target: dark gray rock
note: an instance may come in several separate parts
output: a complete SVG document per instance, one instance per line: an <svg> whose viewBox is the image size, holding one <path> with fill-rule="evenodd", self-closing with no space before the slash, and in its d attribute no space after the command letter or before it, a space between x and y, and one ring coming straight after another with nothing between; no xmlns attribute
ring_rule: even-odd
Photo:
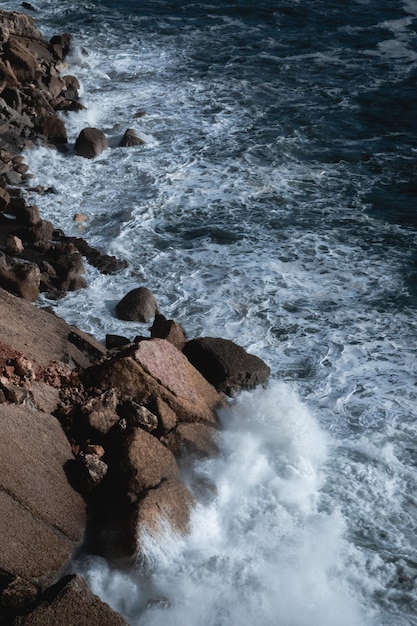
<svg viewBox="0 0 417 626"><path fill-rule="evenodd" d="M129 128L125 132L119 144L120 147L129 147L141 145L145 144L144 140L139 137L134 129Z"/></svg>
<svg viewBox="0 0 417 626"><path fill-rule="evenodd" d="M87 127L80 132L75 143L75 151L80 156L91 159L96 157L108 148L108 142L104 133L99 129L92 127Z"/></svg>
<svg viewBox="0 0 417 626"><path fill-rule="evenodd" d="M157 303L155 298L151 291L145 287L139 287L127 293L116 306L115 312L117 317L122 320L130 321L147 322L154 317L157 311Z"/></svg>
<svg viewBox="0 0 417 626"><path fill-rule="evenodd" d="M266 382L270 374L270 368L258 357L248 353L240 346L229 340L209 337L200 337L187 342L183 348L183 352L194 366L218 391L222 391L231 396L243 389L249 389Z"/></svg>

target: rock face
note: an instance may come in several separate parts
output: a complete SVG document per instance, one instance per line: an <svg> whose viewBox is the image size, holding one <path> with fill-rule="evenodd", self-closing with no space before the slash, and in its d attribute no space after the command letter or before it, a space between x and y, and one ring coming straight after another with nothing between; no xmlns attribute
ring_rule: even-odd
<svg viewBox="0 0 417 626"><path fill-rule="evenodd" d="M215 445L209 439L217 433L218 423L216 409L224 404L224 399L171 343L162 339L150 339L130 347L86 371L85 387L92 387L100 381L100 387L106 393L112 389L119 401L117 412L121 417L103 441L103 446L111 445L111 452L105 457L109 470L97 493L98 514L90 533L94 538L94 548L112 560L124 562L140 552L140 530L157 533L161 531L165 518L177 532L185 532L193 496L180 481L176 458L189 448L197 455L204 456L215 450Z"/></svg>
<svg viewBox="0 0 417 626"><path fill-rule="evenodd" d="M37 308L0 288L0 344L9 346L33 361L35 370L46 369L52 364L57 362L66 363L70 362L82 368L90 366L106 354L104 347L92 337L70 326L60 318L46 311Z"/></svg>
<svg viewBox="0 0 417 626"><path fill-rule="evenodd" d="M44 588L53 582L65 567L82 539L86 521L85 505L80 495L72 489L65 474L65 467L72 458L71 448L56 418L29 408L5 403L1 408L0 469L0 522L2 530L2 538L0 554L0 570L3 576L14 578L19 577L37 587Z"/></svg>
<svg viewBox="0 0 417 626"><path fill-rule="evenodd" d="M78 91L68 89L68 79L60 79L58 73L64 67L63 60L70 47L71 36L67 35L57 36L49 42L45 41L29 16L16 12L0 11L0 46L1 50L0 69L0 120L2 124L2 149L14 155L27 145L29 140L41 137L46 141L61 143L66 142L66 133L64 123L57 113L61 110L77 110L84 107L79 103ZM22 170L13 166L11 158L2 153L2 158L9 166L0 177L4 177L9 184L16 184L22 181ZM17 175L10 178L12 172Z"/></svg>
<svg viewBox="0 0 417 626"><path fill-rule="evenodd" d="M108 148L108 142L104 133L99 129L91 127L87 127L82 130L78 136L75 143L75 151L80 156L91 159L99 156L102 152Z"/></svg>
<svg viewBox="0 0 417 626"><path fill-rule="evenodd" d="M90 376L102 385L115 390L119 398L132 400L140 404L148 405L160 398L174 411L179 421L217 423L216 409L223 405L223 399L199 372L195 369L184 355L166 340L154 339L147 341L142 341L138 346L107 361L90 371Z"/></svg>
<svg viewBox="0 0 417 626"><path fill-rule="evenodd" d="M16 626L57 626L66 624L70 626L128 626L127 622L118 614L113 611L109 606L92 593L85 582L80 576L73 575L64 577L58 584L51 588L38 605L28 614L22 617L16 622Z"/></svg>
<svg viewBox="0 0 417 626"><path fill-rule="evenodd" d="M129 321L147 322L154 317L157 311L157 303L155 298L151 291L145 287L139 287L128 292L116 306L116 315L119 319Z"/></svg>
<svg viewBox="0 0 417 626"><path fill-rule="evenodd" d="M270 369L259 357L249 354L241 347L229 340L209 337L203 337L191 340L183 347L183 352L191 362L215 388L229 395L233 395L240 390L249 389L266 382L270 374Z"/></svg>

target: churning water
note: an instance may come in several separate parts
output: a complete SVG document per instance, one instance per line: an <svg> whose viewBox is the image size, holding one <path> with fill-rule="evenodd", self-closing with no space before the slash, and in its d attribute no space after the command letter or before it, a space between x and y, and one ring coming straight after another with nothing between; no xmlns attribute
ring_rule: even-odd
<svg viewBox="0 0 417 626"><path fill-rule="evenodd" d="M133 287L146 284L156 295L162 312L181 323L189 336L208 335L230 338L265 360L273 369L269 387L240 395L234 405L220 416L224 426L220 457L197 465L195 472L216 485L216 495L200 501L192 515L190 535L178 538L167 528L164 538L144 537L145 559L134 572L117 572L93 556L77 564L95 591L135 625L246 626L400 626L417 625L416 460L417 212L417 87L417 1L355 0L347 4L318 0L176 2L171 0L73 3L38 0L36 21L46 36L69 30L75 37L68 71L80 78L85 111L66 117L70 151L63 154L39 147L26 155L37 183L55 187L57 193L33 198L45 216L70 234L81 234L92 244L129 261L129 268L116 276L104 276L88 267L89 287L54 304L59 314L100 338L113 331L132 337L147 330L114 318L114 304ZM92 162L76 156L72 147L81 128L98 125L109 137L110 148ZM147 143L127 150L116 145L127 127L134 128ZM72 220L79 211L90 218L82 227ZM2 2L3 9L20 9L19 2Z"/></svg>

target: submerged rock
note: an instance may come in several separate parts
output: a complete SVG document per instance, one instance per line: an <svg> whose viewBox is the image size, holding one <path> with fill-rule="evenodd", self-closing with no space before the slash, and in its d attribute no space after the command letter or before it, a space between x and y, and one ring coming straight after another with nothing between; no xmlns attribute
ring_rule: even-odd
<svg viewBox="0 0 417 626"><path fill-rule="evenodd" d="M145 141L140 137L139 137L134 129L129 128L125 132L119 144L120 147L129 147L141 145L145 144Z"/></svg>

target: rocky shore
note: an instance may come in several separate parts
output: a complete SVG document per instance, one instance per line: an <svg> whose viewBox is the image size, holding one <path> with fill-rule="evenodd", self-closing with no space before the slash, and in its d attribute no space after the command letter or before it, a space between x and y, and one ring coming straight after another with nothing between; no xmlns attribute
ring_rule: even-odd
<svg viewBox="0 0 417 626"><path fill-rule="evenodd" d="M66 150L65 112L80 110L78 80L66 73L65 57L71 46L71 36L65 32L45 41L31 19L24 14L0 11L0 421L0 521L2 532L0 547L0 622L14 626L74 624L126 624L125 620L93 594L81 577L70 574L70 562L81 549L105 557L115 567L129 567L141 557L140 532L143 528L157 536L166 520L178 533L185 533L198 485L193 492L181 481L179 465L216 454L219 424L217 412L237 392L266 382L270 372L265 362L228 340L206 337L187 339L179 323L165 318L149 288L137 286L117 305L115 313L121 319L151 322L149 336L130 338L108 335L104 345L35 303L42 291L51 299L64 297L67 292L85 287L84 262L91 263L104 273L117 272L127 264L95 249L84 240L68 237L40 216L38 208L27 201L28 193L54 193L51 189L32 189L23 152L38 144L50 145L52 149ZM90 159L107 147L106 139L100 129L85 129L77 141L76 153ZM129 128L122 141L126 147L140 141Z"/></svg>

